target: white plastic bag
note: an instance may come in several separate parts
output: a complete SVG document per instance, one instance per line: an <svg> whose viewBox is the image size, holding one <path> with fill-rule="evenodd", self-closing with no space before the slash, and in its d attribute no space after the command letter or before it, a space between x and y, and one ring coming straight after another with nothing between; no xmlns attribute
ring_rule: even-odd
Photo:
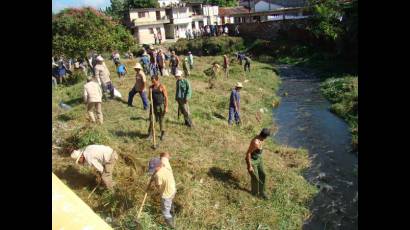
<svg viewBox="0 0 410 230"><path fill-rule="evenodd" d="M118 90L114 88L114 97L121 98L122 98L122 96L120 92Z"/></svg>

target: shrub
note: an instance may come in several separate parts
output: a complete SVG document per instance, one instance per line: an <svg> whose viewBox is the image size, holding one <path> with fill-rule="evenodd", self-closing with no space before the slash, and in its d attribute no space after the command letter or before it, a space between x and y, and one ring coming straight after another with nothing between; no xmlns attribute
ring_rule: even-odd
<svg viewBox="0 0 410 230"><path fill-rule="evenodd" d="M185 54L189 51L196 55L218 55L235 52L236 51L243 50L245 47L243 38L238 37L221 36L223 37L215 37L195 39L196 40L179 39L176 43L171 46L171 49L175 50L177 54Z"/></svg>
<svg viewBox="0 0 410 230"><path fill-rule="evenodd" d="M79 70L75 70L71 75L66 77L64 83L64 85L68 86L69 85L74 85L81 81L85 82L86 81L86 77L83 71Z"/></svg>
<svg viewBox="0 0 410 230"><path fill-rule="evenodd" d="M67 142L68 146L70 146L77 149L77 148L81 148L94 144L108 144L109 140L108 136L105 130L98 126L84 126L75 132L72 136L68 138Z"/></svg>
<svg viewBox="0 0 410 230"><path fill-rule="evenodd" d="M134 56L134 57L138 57L142 55L144 51L143 48L137 45L132 45L134 46L130 47L130 50Z"/></svg>

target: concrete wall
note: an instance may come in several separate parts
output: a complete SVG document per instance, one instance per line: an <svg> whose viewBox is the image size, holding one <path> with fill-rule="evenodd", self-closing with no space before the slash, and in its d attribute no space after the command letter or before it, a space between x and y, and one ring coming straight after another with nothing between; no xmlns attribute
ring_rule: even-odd
<svg viewBox="0 0 410 230"><path fill-rule="evenodd" d="M138 16L138 12L130 12L130 17L131 23L135 18L135 22L150 22L157 21L156 16L156 11L160 11L160 13L161 19L165 18L166 14L164 9L161 9L159 10L145 11L145 17L139 18Z"/></svg>
<svg viewBox="0 0 410 230"><path fill-rule="evenodd" d="M307 20L303 19L299 19L297 20L273 21L269 21L258 23L246 23L238 24L239 28L240 36L246 38L257 39L272 40L276 39L281 31L286 33L290 39L308 39L309 35L305 29L307 25ZM233 25L228 25L229 32L230 34L234 33L235 24L231 24Z"/></svg>
<svg viewBox="0 0 410 230"><path fill-rule="evenodd" d="M151 44L155 43L154 34L152 33L157 33L160 31L161 31L162 37L162 41L165 41L166 39L166 33L163 24L158 24L160 25L156 25L138 26L134 31L134 36L139 44Z"/></svg>

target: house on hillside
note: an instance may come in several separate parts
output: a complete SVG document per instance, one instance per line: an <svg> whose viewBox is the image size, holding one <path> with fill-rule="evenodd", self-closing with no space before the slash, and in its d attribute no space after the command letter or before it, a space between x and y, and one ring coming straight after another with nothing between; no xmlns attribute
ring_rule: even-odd
<svg viewBox="0 0 410 230"><path fill-rule="evenodd" d="M251 12L258 12L267 11L284 8L295 7L302 7L307 6L308 2L308 0L250 0L252 1L244 0L240 0L239 3L240 6L243 6L249 9L251 9Z"/></svg>
<svg viewBox="0 0 410 230"><path fill-rule="evenodd" d="M303 10L292 10L295 9L302 8L307 6L308 2L307 0L255 0L251 1L245 0L240 0L239 4L249 10L250 15L252 15L252 19L248 19L253 22L256 21L285 20L283 19L296 19L307 18L303 14ZM236 15L238 16L244 16L243 15ZM240 24L243 21L239 21Z"/></svg>
<svg viewBox="0 0 410 230"><path fill-rule="evenodd" d="M169 18L169 23L165 24L166 37L169 38L173 39L186 38L186 33L187 29L192 31L192 12L189 7L170 7L165 10L167 18Z"/></svg>
<svg viewBox="0 0 410 230"><path fill-rule="evenodd" d="M133 35L137 42L141 44L152 44L155 42L154 35L155 34L161 33L162 37L162 41L166 41L166 33L165 29L164 24L170 22L169 18L166 15L165 8L142 8L140 9L131 9L127 15L126 19L126 23L129 28L133 31Z"/></svg>
<svg viewBox="0 0 410 230"><path fill-rule="evenodd" d="M239 6L237 7L220 7L219 9L218 20L218 24L226 24L241 23L246 21L247 17L238 17L234 15L241 14L245 14L249 13L249 9L248 9L243 6Z"/></svg>

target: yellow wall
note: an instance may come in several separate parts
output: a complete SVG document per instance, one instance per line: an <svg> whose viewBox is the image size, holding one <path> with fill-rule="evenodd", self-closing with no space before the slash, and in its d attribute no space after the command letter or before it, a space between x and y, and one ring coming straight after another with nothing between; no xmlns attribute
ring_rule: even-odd
<svg viewBox="0 0 410 230"><path fill-rule="evenodd" d="M59 230L63 229L68 230L112 230L112 228L106 223L96 214L92 210L87 204L86 204L71 190L53 173L52 176L52 230Z"/></svg>

